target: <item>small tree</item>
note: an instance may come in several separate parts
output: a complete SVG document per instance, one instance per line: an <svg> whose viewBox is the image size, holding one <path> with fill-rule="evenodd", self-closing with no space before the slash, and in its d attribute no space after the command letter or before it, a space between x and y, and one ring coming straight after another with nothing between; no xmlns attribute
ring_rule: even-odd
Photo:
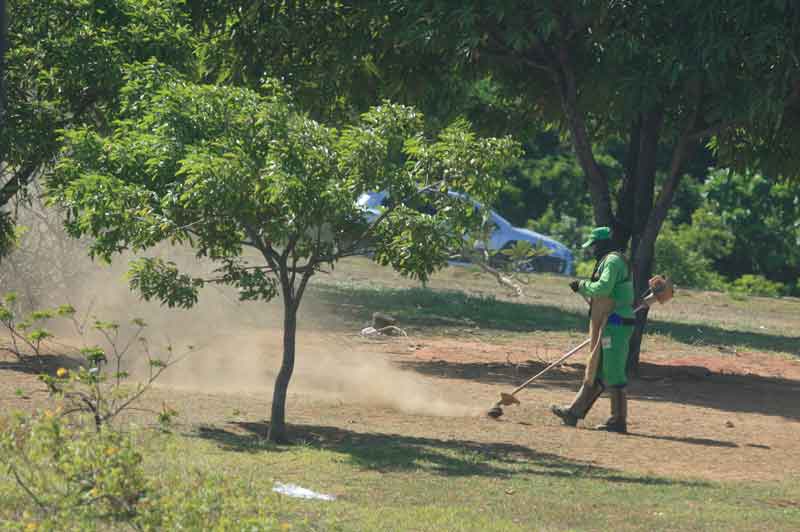
<svg viewBox="0 0 800 532"><path fill-rule="evenodd" d="M180 272L174 263L150 256L131 263L130 283L145 299L156 298L170 306L191 307L197 301L199 288L210 282L236 286L242 300L269 300L280 294L284 303L283 357L274 388L269 438L275 442L286 441L285 398L294 366L298 307L311 276L345 256L356 254L368 240L376 261L422 281L447 262L448 251L459 245L466 229L480 224L480 213L445 194L420 194L424 191L457 189L487 201L498 191L500 173L517 155L518 148L510 139L477 139L465 122L457 122L441 132L436 140L427 140L422 133L423 119L413 108L389 104L373 108L353 124L338 131L316 122L297 110L280 83L269 81L259 91L189 83L179 79L168 69L153 63L132 67L123 95L121 116L107 136L89 127L65 132L65 156L49 182L50 196L68 210L67 229L74 236L92 236L91 253L106 259L125 249L142 251L164 241L191 244L198 257L211 259L218 267L213 278L200 278ZM368 226L355 202L361 192L387 189L393 198L416 199L433 203L430 215L398 201Z"/></svg>

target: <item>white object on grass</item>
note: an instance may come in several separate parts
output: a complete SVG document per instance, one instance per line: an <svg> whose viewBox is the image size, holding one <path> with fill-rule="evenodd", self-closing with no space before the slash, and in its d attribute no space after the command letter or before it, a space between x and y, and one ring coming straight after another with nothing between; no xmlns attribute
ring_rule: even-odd
<svg viewBox="0 0 800 532"><path fill-rule="evenodd" d="M331 501L335 500L335 496L331 495L317 493L311 490L292 484L284 484L276 481L272 491L293 497L307 499L315 499Z"/></svg>
<svg viewBox="0 0 800 532"><path fill-rule="evenodd" d="M380 329L376 329L371 326L365 328L361 330L360 334L365 337L378 336L408 336L406 332L402 329L398 327L390 325Z"/></svg>

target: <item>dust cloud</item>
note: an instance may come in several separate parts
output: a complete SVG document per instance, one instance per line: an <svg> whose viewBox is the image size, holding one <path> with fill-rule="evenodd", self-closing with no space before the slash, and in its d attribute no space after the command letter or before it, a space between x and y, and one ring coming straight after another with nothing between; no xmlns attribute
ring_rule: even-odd
<svg viewBox="0 0 800 532"><path fill-rule="evenodd" d="M130 322L135 318L142 318L148 325L144 334L153 357L166 358L170 346L173 359L187 355L165 371L158 381L158 386L208 393L257 393L271 398L274 380L282 358L282 303L279 297L271 302L240 302L235 291L227 287L209 286L202 290L198 304L191 310L169 309L156 302L144 302L129 290L124 275L130 256L118 256L110 266L91 261L87 256L86 245L69 239L51 225L39 226L56 245L41 246L42 238L33 238L28 244L23 240L19 250L0 266L0 281L4 292L12 288L28 294L30 307L38 307L69 303L77 309L76 322L86 325L97 319L120 323L118 346L127 344L136 328ZM315 299L312 291L306 295L300 309L295 368L289 392L322 401L343 402L395 409L407 413L437 416L468 416L477 414L479 408L465 406L462 399L446 399L433 380L395 367L376 344L358 336L357 326L351 331L331 324L336 309ZM164 246L153 253L174 261L182 268L195 274L209 274L214 266L196 259L189 250ZM70 345L102 344L102 338L95 333L76 334L75 323L53 323L50 327L61 341ZM137 378L146 375L146 364L138 342L133 342L128 368Z"/></svg>

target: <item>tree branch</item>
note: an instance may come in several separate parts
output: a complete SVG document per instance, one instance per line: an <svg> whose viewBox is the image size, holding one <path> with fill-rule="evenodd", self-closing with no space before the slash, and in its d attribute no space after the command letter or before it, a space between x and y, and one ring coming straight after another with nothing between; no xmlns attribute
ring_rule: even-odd
<svg viewBox="0 0 800 532"><path fill-rule="evenodd" d="M746 124L745 120L732 120L725 122L720 122L702 129L694 131L688 135L691 140L699 140L720 134L728 130L737 128ZM784 114L790 108L800 102L800 81L798 81L786 97L783 108Z"/></svg>
<svg viewBox="0 0 800 532"><path fill-rule="evenodd" d="M261 239L256 230L250 224L243 224L243 227L254 248L260 251L263 257L267 262L273 272L280 272L279 264L280 256L274 249L271 244Z"/></svg>
<svg viewBox="0 0 800 532"><path fill-rule="evenodd" d="M496 32L488 29L487 33L494 47L485 47L481 52L501 58L510 60L517 58L530 67L552 74L553 72L552 64L548 65L546 60L543 60L542 53L539 58L534 56L535 50L528 50L528 52L518 52L508 46L503 39L497 36Z"/></svg>
<svg viewBox="0 0 800 532"><path fill-rule="evenodd" d="M10 179L0 189L0 206L4 206L23 188L32 181L40 168L39 163L29 163L16 171Z"/></svg>
<svg viewBox="0 0 800 532"><path fill-rule="evenodd" d="M576 154L585 175L592 199L595 221L601 225L613 225L613 216L607 176L602 170L594 157L584 114L579 110L577 84L571 61L567 43L561 41L558 53L558 59L560 67L556 74L563 110L566 116Z"/></svg>
<svg viewBox="0 0 800 532"><path fill-rule="evenodd" d="M391 212L401 205L406 203L416 197L420 194L446 183L446 178L425 187L418 189L412 194L383 211L355 241L347 248L329 257L332 261L353 253L358 247Z"/></svg>
<svg viewBox="0 0 800 532"><path fill-rule="evenodd" d="M642 235L642 241L651 245L654 243L673 200L674 194L680 181L682 165L686 159L690 144L693 140L691 133L695 128L699 117L704 94L702 82L698 82L694 88L694 108L689 117L684 132L681 136L673 153L668 177L657 199Z"/></svg>

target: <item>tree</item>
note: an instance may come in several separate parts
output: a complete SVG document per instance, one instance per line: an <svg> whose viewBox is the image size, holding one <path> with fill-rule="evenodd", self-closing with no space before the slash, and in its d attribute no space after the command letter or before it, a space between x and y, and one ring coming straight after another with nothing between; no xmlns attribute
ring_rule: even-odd
<svg viewBox="0 0 800 532"><path fill-rule="evenodd" d="M53 165L60 149L59 130L88 124L105 128L114 117L119 88L124 84L123 67L127 63L155 58L168 63L188 74L194 63L194 42L188 17L182 13L182 0L147 1L132 0L8 0L8 41L3 63L2 81L5 96L0 133L0 209L8 206L29 184ZM6 209L0 219L0 256L8 250L13 239L13 221Z"/></svg>
<svg viewBox="0 0 800 532"><path fill-rule="evenodd" d="M730 233L732 241L727 254L714 257L720 272L733 279L746 274L759 274L788 285L796 284L800 267L800 183L777 182L754 172L737 172L725 170L715 170L704 187L706 202L705 210L710 211L722 226ZM705 230L701 237L707 239L716 235Z"/></svg>
<svg viewBox="0 0 800 532"><path fill-rule="evenodd" d="M267 72L281 73L296 87L304 84L351 103L359 100L346 96L348 86L361 100L384 94L446 115L483 109L482 118L495 123L546 123L569 136L590 194L595 223L612 226L619 242L630 245L637 291L641 294L653 269L655 242L693 155L706 140L724 166L761 166L766 175L796 175L800 162L796 147L800 132L794 125L800 117L800 11L792 0L745 2L695 0L632 2L624 0L510 0L501 2L393 1L349 3L237 0L229 11L219 0L205 0L194 14L213 13L226 24L214 33L232 58L252 80ZM608 141L622 142L620 175L603 168L594 149ZM639 313L631 347L631 366L635 371L647 310ZM662 181L656 176L661 161L667 161ZM325 12L325 24L314 24L315 14Z"/></svg>
<svg viewBox="0 0 800 532"><path fill-rule="evenodd" d="M480 199L490 199L499 189L499 174L516 156L518 149L510 139L477 139L464 121L455 122L432 141L422 136L423 117L412 108L386 103L370 110L356 122L341 129L329 128L301 113L280 83L268 80L258 91L226 86L191 84L160 65L149 63L132 67L123 92L120 118L108 132L89 126L66 131L62 159L49 184L52 199L68 209L67 229L73 236L92 236L91 253L107 259L123 249L145 250L163 241L191 244L198 257L210 258L218 267L213 277L193 277L179 271L174 263L148 256L131 264L131 285L147 299L156 298L166 304L189 307L197 301L199 289L207 283L221 283L237 287L242 300L268 300L280 294L284 305L283 358L274 388L269 439L286 441L285 400L294 365L298 308L310 278L343 257L356 253L368 241L376 260L407 275L425 280L431 272L445 265L449 250L459 246L466 227L478 226L481 217L467 204L441 192L456 188ZM359 194L371 190L388 190L394 198L403 198L367 226L356 203ZM423 197L431 203L435 214L424 214L405 205L409 200ZM255 250L256 260L244 251Z"/></svg>
<svg viewBox="0 0 800 532"><path fill-rule="evenodd" d="M708 138L723 164L768 166L774 175L797 176L800 159L795 148L799 130L792 126L800 115L800 9L791 1L732 2L727 0L699 0L633 2L613 0L466 2L431 1L421 2L380 2L385 18L393 22L395 31L388 33L396 49L418 54L421 59L435 56L437 62L480 80L489 75L505 95L569 135L591 196L595 223L612 227L619 242L630 243L637 293L642 293L653 270L654 245L680 183L688 156ZM597 143L610 138L623 138L627 145L618 188L600 164L593 149ZM641 335L647 319L647 309L637 315L637 326L631 345L631 369L637 370ZM667 151L670 163L663 182L656 186L657 157Z"/></svg>
<svg viewBox="0 0 800 532"><path fill-rule="evenodd" d="M472 94L471 85L460 78L459 73L444 62L437 62L437 51L405 46L392 40L399 31L392 25L398 18L380 2L348 2L280 0L266 2L259 0L194 0L188 7L197 32L203 34L202 58L208 75L216 79L254 88L266 77L281 79L290 89L300 105L316 119L329 123L347 123L376 102L386 99L402 103L412 102L426 113L429 128L439 129L464 112L463 102ZM452 74L447 83L439 83L448 73ZM435 86L423 82L435 78Z"/></svg>

